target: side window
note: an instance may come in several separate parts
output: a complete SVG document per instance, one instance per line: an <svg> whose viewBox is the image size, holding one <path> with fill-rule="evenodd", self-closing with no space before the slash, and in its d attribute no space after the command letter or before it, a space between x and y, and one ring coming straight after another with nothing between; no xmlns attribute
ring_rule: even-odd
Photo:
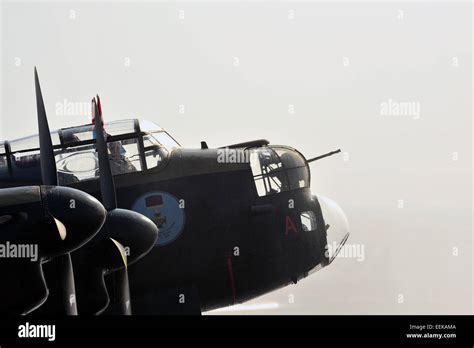
<svg viewBox="0 0 474 348"><path fill-rule="evenodd" d="M279 193L288 190L288 186L286 173L278 156L272 149L268 148L264 149L260 149L251 153L250 159L250 163L257 190L259 196L269 195Z"/></svg>
<svg viewBox="0 0 474 348"><path fill-rule="evenodd" d="M114 175L124 174L143 170L142 169L140 158L140 153L137 139L133 138L119 141L112 142L108 142L109 157L112 173Z"/></svg>
<svg viewBox="0 0 474 348"><path fill-rule="evenodd" d="M304 231L312 231L316 230L317 226L316 221L316 217L313 211L305 211L300 214L301 224L302 222L302 227Z"/></svg>
<svg viewBox="0 0 474 348"><path fill-rule="evenodd" d="M174 148L179 147L179 145L168 133L164 132L157 132L153 133L153 135L158 141L162 146L169 150L173 149Z"/></svg>
<svg viewBox="0 0 474 348"><path fill-rule="evenodd" d="M7 158L5 154L6 153L4 145L1 145L0 143L0 179L5 179L9 177L8 169L8 165Z"/></svg>
<svg viewBox="0 0 474 348"><path fill-rule="evenodd" d="M147 169L151 169L160 166L164 161L168 155L168 151L158 142L152 134L147 134L143 136L144 147L145 149L145 157Z"/></svg>
<svg viewBox="0 0 474 348"><path fill-rule="evenodd" d="M156 148L151 150L147 150L146 149L145 154L147 169L151 169L160 166L164 159L162 155L162 151L160 151L159 147Z"/></svg>

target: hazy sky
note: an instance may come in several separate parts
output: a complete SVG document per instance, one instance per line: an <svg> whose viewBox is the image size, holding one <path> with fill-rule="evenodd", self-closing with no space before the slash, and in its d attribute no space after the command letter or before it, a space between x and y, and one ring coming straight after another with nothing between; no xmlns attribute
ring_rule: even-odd
<svg viewBox="0 0 474 348"><path fill-rule="evenodd" d="M156 121L186 147L196 147L205 139L211 147L260 138L295 147L309 158L341 147L343 154L312 164L312 191L336 200L345 211L352 231L348 243L364 251L362 258L339 258L329 267L294 285L249 302L254 306L238 313L372 314L381 313L433 314L472 313L473 288L472 185L472 4L468 2L298 2L288 1L176 2L96 1L80 2L2 2L1 31L1 94L0 138L9 139L37 132L32 66L38 67L51 129L88 122L82 106L99 92L106 120L134 117Z"/></svg>

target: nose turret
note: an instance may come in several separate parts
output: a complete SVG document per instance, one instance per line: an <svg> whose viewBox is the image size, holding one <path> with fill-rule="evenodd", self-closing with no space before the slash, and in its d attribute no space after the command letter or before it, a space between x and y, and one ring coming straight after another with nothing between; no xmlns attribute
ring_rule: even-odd
<svg viewBox="0 0 474 348"><path fill-rule="evenodd" d="M349 237L349 224L346 215L342 209L335 201L323 196L317 196L321 209L325 225L327 243L326 250L326 255L329 260L329 264L333 261Z"/></svg>

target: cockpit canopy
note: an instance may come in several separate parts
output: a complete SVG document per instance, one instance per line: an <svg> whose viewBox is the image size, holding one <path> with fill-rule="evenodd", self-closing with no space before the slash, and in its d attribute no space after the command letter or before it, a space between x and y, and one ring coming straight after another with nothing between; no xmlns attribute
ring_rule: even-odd
<svg viewBox="0 0 474 348"><path fill-rule="evenodd" d="M107 137L110 164L113 174L117 175L140 171L148 170L162 166L166 161L171 151L180 146L165 130L152 122L133 120L122 120L108 123L104 126ZM98 161L95 149L95 133L93 124L61 129L51 133L58 173L59 184L63 185L91 179L98 177ZM38 134L8 142L0 143L0 180L37 181L41 176L39 158L39 141Z"/></svg>

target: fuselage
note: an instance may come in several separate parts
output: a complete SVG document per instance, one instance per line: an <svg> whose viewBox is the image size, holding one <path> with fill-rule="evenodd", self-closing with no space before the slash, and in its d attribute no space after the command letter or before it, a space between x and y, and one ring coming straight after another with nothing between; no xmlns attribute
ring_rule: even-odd
<svg viewBox="0 0 474 348"><path fill-rule="evenodd" d="M134 314L153 314L163 312L163 302L176 301L178 307L188 295L199 302L202 311L243 302L297 281L313 270L326 266L329 262L327 251L327 227L317 198L311 194L309 168L303 156L293 148L266 145L245 150L252 152L261 168L246 160L234 160L226 154L222 157L224 149L196 149L172 148L161 165L151 169L134 171L114 176L119 207L138 211L153 220L160 230L157 244L149 254L128 269ZM100 199L99 181L95 178L85 180L73 180L65 185L84 191ZM27 178L0 181L0 187L38 184L41 178L31 176ZM242 153L245 148L235 148Z"/></svg>

